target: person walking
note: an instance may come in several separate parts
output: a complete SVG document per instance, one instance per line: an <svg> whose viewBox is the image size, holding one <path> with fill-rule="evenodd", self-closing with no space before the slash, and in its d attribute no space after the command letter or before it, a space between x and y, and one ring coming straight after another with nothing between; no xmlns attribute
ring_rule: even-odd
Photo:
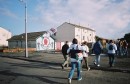
<svg viewBox="0 0 130 84"><path fill-rule="evenodd" d="M124 40L123 43L123 56L126 56L127 58L128 54L128 48L127 50L128 44L126 40Z"/></svg>
<svg viewBox="0 0 130 84"><path fill-rule="evenodd" d="M64 62L61 66L63 70L65 66L68 67L69 65L69 57L67 51L69 47L68 42L67 40L64 45L62 47L62 53L64 58Z"/></svg>
<svg viewBox="0 0 130 84"><path fill-rule="evenodd" d="M107 54L108 50L107 52L107 47L109 43L109 40L106 40L105 50L105 54Z"/></svg>
<svg viewBox="0 0 130 84"><path fill-rule="evenodd" d="M83 59L81 63L82 63L83 66L83 60L85 63L86 68L89 72L90 68L88 64L88 57L89 49L87 45L87 42L85 40L82 44L82 47L84 51L83 52Z"/></svg>
<svg viewBox="0 0 130 84"><path fill-rule="evenodd" d="M120 46L119 45L120 49L120 56L123 56L123 40L120 40L119 44Z"/></svg>
<svg viewBox="0 0 130 84"><path fill-rule="evenodd" d="M117 48L116 55L119 56L120 56L120 39L117 39L116 44Z"/></svg>
<svg viewBox="0 0 130 84"><path fill-rule="evenodd" d="M97 39L97 40L94 44L92 50L93 48L94 53L96 56L95 60L94 61L94 65L98 66L99 68L100 64L100 55L102 52L103 47L100 41L102 39Z"/></svg>
<svg viewBox="0 0 130 84"><path fill-rule="evenodd" d="M115 45L113 40L111 40L110 39L109 44L107 47L109 59L109 63L110 67L114 66L115 58L115 56L117 48L116 43Z"/></svg>
<svg viewBox="0 0 130 84"><path fill-rule="evenodd" d="M68 82L70 84L74 74L75 69L77 66L77 75L78 79L77 77L78 81L82 80L81 71L80 73L81 67L81 61L83 57L83 56L81 53L80 56L78 58L80 59L77 59L77 57L76 53L78 53L82 51L83 51L81 45L78 45L78 41L75 37L72 41L72 43L67 51L67 53L71 54L70 55L71 67L70 73L69 71Z"/></svg>

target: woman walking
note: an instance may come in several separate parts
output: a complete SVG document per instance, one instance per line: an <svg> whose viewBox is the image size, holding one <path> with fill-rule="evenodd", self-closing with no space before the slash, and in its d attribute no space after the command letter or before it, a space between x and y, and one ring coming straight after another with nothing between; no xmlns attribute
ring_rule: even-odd
<svg viewBox="0 0 130 84"><path fill-rule="evenodd" d="M86 68L89 72L90 68L88 64L88 57L89 49L87 45L87 44L86 40L84 43L83 41L82 47L84 51L83 52L83 59L85 63ZM82 62L83 64L83 61Z"/></svg>
<svg viewBox="0 0 130 84"><path fill-rule="evenodd" d="M110 67L114 66L115 56L117 48L116 43L115 45L113 40L110 40L108 46L107 47L109 59L109 63Z"/></svg>
<svg viewBox="0 0 130 84"><path fill-rule="evenodd" d="M82 53L79 58L78 60L77 57L76 53L78 53L82 51L82 49L81 45L78 45L78 41L75 37L72 42L72 45L70 45L69 50L68 48L67 53L70 53L71 69L69 73L68 79L68 83L71 84L71 81L73 77L76 66L77 68L77 75L78 79L77 77L78 81L82 80L81 71L80 73L81 65L81 61L83 57ZM75 53L75 54L74 55L74 53Z"/></svg>

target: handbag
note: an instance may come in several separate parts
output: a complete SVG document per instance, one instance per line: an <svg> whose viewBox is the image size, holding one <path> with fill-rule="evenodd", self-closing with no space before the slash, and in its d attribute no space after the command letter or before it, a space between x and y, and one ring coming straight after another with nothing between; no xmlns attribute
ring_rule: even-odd
<svg viewBox="0 0 130 84"><path fill-rule="evenodd" d="M83 55L80 51L80 53L76 53L76 60L82 60L83 59Z"/></svg>

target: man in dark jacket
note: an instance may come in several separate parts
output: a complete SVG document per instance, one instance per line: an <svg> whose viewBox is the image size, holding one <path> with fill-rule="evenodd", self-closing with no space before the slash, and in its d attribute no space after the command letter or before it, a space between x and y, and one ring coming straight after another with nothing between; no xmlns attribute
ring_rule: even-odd
<svg viewBox="0 0 130 84"><path fill-rule="evenodd" d="M69 49L68 41L66 41L64 45L62 47L62 53L65 60L63 64L61 66L63 70L65 65L68 67L69 63L68 60L69 62L69 57L67 53L68 47Z"/></svg>
<svg viewBox="0 0 130 84"><path fill-rule="evenodd" d="M100 65L100 55L102 51L103 47L100 41L102 39L97 39L96 43L94 44L93 48L92 48L96 56L95 61L94 59L94 64L99 67Z"/></svg>

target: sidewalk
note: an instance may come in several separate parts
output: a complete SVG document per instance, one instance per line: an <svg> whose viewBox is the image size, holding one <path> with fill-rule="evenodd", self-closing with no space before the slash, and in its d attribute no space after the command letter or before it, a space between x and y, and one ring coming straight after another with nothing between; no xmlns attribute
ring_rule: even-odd
<svg viewBox="0 0 130 84"><path fill-rule="evenodd" d="M5 54L7 53L3 54L0 54L1 57L5 57L15 59L23 60L32 62L36 62L48 64L56 66L59 66L60 68L60 64L63 63L64 60L62 54L58 53L48 53L40 52L37 52L33 53L29 53L29 57L27 59L24 55L24 53L16 53L18 54L14 53L10 54L12 53ZM90 57L89 55L89 64L91 68L91 69L100 70L106 71L119 72L130 73L130 58L120 57L116 57L115 62L115 66L110 68L108 62L109 61L107 56L104 54L101 55L101 60L100 65L102 66L98 67L94 66L93 61L95 57L96 56L91 55Z"/></svg>

